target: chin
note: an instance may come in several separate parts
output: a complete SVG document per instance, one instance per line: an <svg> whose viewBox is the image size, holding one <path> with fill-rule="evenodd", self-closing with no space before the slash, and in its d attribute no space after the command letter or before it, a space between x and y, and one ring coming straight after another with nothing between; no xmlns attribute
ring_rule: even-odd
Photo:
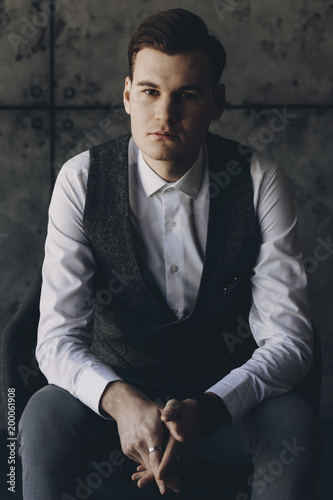
<svg viewBox="0 0 333 500"><path fill-rule="evenodd" d="M164 161L164 162L177 160L179 157L178 155L174 154L169 154L165 152L155 153L150 152L145 152L147 159L152 159L156 161Z"/></svg>
<svg viewBox="0 0 333 500"><path fill-rule="evenodd" d="M170 150L162 148L161 149L152 151L147 151L147 155L155 160L164 161L172 161L177 160L184 156L180 151Z"/></svg>
<svg viewBox="0 0 333 500"><path fill-rule="evenodd" d="M136 143L139 148L148 156L154 159L158 159L160 157L172 157L169 159L173 159L173 157L178 157L179 155L179 150L178 152L174 146L175 145L157 144L153 145L149 144L148 145L146 141L142 141L141 144Z"/></svg>

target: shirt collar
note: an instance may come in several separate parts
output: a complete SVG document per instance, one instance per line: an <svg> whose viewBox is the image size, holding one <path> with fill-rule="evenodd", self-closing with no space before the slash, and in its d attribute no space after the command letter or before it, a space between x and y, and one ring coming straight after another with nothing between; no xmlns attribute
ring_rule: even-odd
<svg viewBox="0 0 333 500"><path fill-rule="evenodd" d="M138 149L138 162L137 160L139 174L146 196L148 197L154 194L158 191L164 188L168 188L172 187L192 198L196 199L200 186L205 163L204 154L204 147L201 145L197 159L192 166L181 178L174 182L168 182L163 179L150 168L143 158L142 151Z"/></svg>

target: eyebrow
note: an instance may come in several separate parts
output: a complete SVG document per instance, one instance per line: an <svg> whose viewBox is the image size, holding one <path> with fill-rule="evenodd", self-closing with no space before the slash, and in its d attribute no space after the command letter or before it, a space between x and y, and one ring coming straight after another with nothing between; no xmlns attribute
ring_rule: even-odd
<svg viewBox="0 0 333 500"><path fill-rule="evenodd" d="M197 85L185 85L180 87L179 87L177 91L185 91L192 90L197 91L202 93L203 92L203 88L201 86ZM137 83L137 86L148 87L154 88L156 89L160 89L159 85L156 84L152 82L146 81L141 81Z"/></svg>

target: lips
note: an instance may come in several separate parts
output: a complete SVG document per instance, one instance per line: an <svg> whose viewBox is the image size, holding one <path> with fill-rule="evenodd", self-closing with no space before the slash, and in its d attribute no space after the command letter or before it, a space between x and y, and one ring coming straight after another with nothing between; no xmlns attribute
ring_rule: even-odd
<svg viewBox="0 0 333 500"><path fill-rule="evenodd" d="M177 137L177 136L168 131L158 131L153 133L150 135L155 135L163 137Z"/></svg>

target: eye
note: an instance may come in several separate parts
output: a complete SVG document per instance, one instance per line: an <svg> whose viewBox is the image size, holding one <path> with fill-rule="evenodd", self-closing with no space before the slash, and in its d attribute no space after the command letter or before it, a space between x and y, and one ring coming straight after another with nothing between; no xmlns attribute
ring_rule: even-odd
<svg viewBox="0 0 333 500"><path fill-rule="evenodd" d="M197 95L192 93L186 92L185 92L181 94L182 97L186 99L197 99L198 97Z"/></svg>
<svg viewBox="0 0 333 500"><path fill-rule="evenodd" d="M150 96L156 96L158 93L158 91L154 89L145 89L143 92Z"/></svg>

